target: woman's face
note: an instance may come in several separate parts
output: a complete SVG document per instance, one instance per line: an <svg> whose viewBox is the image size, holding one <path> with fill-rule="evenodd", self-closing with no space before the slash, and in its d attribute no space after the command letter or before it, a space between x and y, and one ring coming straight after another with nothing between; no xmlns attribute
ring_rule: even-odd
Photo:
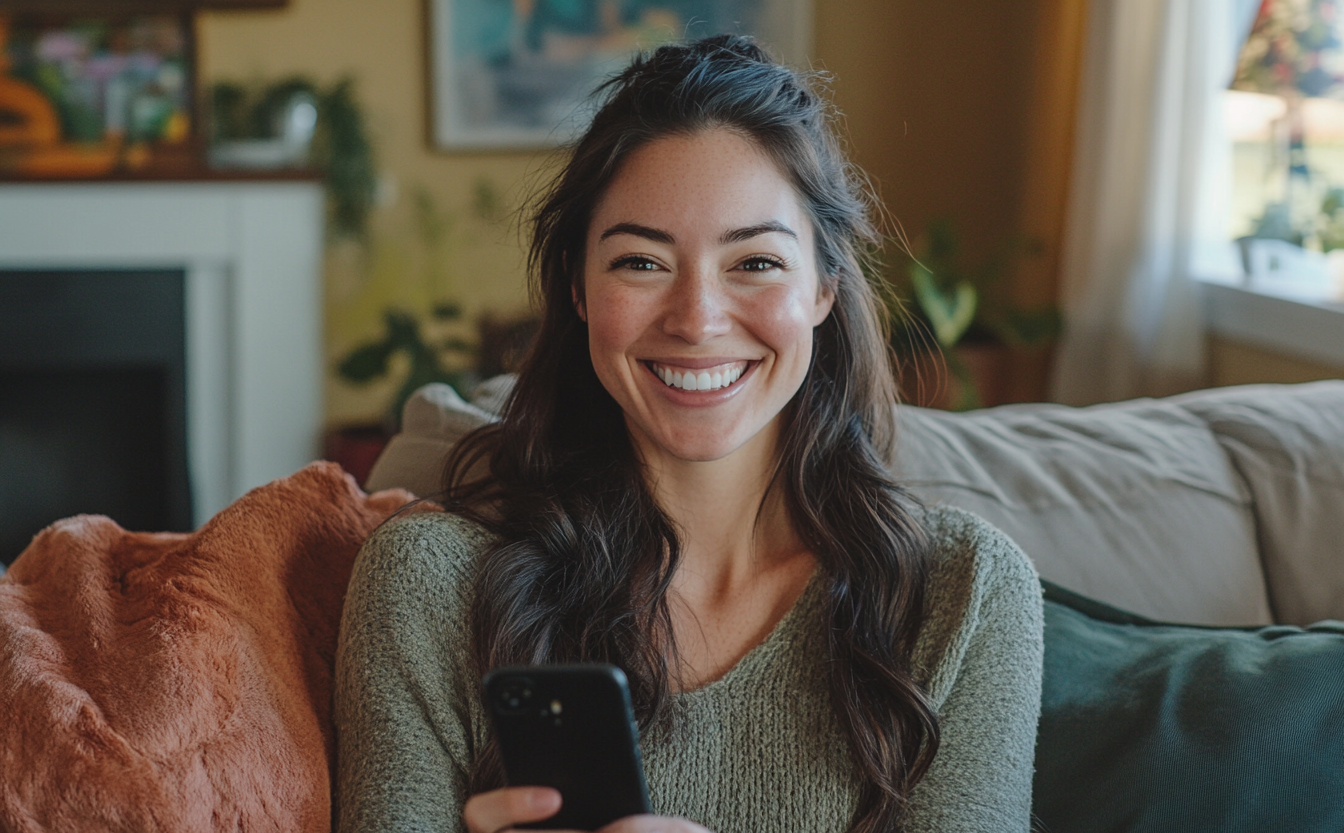
<svg viewBox="0 0 1344 833"><path fill-rule="evenodd" d="M588 326L591 358L600 381L622 407L633 440L647 462L719 460L754 442L773 455L780 414L802 383L811 359L813 332L830 311L834 295L818 278L812 226L791 185L752 140L718 128L690 136L659 139L629 155L596 209L588 233L582 291L576 291L575 305Z"/></svg>

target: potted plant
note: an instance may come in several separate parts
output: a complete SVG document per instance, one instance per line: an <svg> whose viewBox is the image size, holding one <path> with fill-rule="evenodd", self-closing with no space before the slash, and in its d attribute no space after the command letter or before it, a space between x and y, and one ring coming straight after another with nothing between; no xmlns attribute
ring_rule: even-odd
<svg viewBox="0 0 1344 833"><path fill-rule="evenodd" d="M1011 302L1005 282L1007 271L1020 257L1037 253L1040 244L1027 239L1011 239L982 264L966 265L952 222L942 218L931 222L924 243L907 257L904 272L885 284L892 325L892 345L900 364L902 390L908 401L921 405L963 411L1007 401L1008 375L1014 351L1038 348L1050 343L1061 330L1061 316L1056 306L1024 307Z"/></svg>
<svg viewBox="0 0 1344 833"><path fill-rule="evenodd" d="M336 372L341 379L356 385L365 385L394 373L393 359L399 355L405 358L405 377L390 399L380 423L342 427L328 432L325 442L324 457L340 464L363 483L380 453L398 429L403 406L413 393L423 385L436 382L450 384L461 394L469 394L477 379L472 363L476 349L472 343L454 336L427 338L424 334L421 320L404 310L389 309L384 312L384 329L380 336L355 347L337 363ZM461 308L445 301L432 308L431 317L436 322L451 322L462 318Z"/></svg>
<svg viewBox="0 0 1344 833"><path fill-rule="evenodd" d="M354 80L346 76L324 90L305 77L297 76L262 86L249 87L226 81L216 82L210 89L211 164L217 167L253 168L314 167L322 172L328 205L328 227L333 236L363 239L367 233L367 218L373 206L376 182L374 153L367 131L364 113L354 94Z"/></svg>

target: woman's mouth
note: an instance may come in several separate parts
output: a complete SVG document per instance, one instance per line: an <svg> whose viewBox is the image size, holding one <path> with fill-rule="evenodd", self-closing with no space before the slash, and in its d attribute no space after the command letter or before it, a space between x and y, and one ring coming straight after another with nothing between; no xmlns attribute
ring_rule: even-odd
<svg viewBox="0 0 1344 833"><path fill-rule="evenodd" d="M652 362L648 366L667 386L688 391L713 391L728 387L738 381L749 366L749 361L737 361L706 368L686 368Z"/></svg>

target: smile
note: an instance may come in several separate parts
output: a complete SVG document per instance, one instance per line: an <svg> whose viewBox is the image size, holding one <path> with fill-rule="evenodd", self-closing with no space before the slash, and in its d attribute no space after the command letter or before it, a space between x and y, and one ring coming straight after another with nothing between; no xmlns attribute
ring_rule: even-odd
<svg viewBox="0 0 1344 833"><path fill-rule="evenodd" d="M738 361L701 369L681 368L653 363L648 364L654 373L668 386L688 391L712 391L732 386L742 375L748 367L748 361Z"/></svg>

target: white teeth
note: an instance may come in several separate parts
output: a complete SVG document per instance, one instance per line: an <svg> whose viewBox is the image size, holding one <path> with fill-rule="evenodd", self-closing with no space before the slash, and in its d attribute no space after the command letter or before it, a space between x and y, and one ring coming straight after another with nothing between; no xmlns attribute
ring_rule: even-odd
<svg viewBox="0 0 1344 833"><path fill-rule="evenodd" d="M691 372L684 373L655 365L654 370L661 380L669 386L689 391L702 391L717 390L731 385L739 379L745 371L745 367L731 367L725 370Z"/></svg>

